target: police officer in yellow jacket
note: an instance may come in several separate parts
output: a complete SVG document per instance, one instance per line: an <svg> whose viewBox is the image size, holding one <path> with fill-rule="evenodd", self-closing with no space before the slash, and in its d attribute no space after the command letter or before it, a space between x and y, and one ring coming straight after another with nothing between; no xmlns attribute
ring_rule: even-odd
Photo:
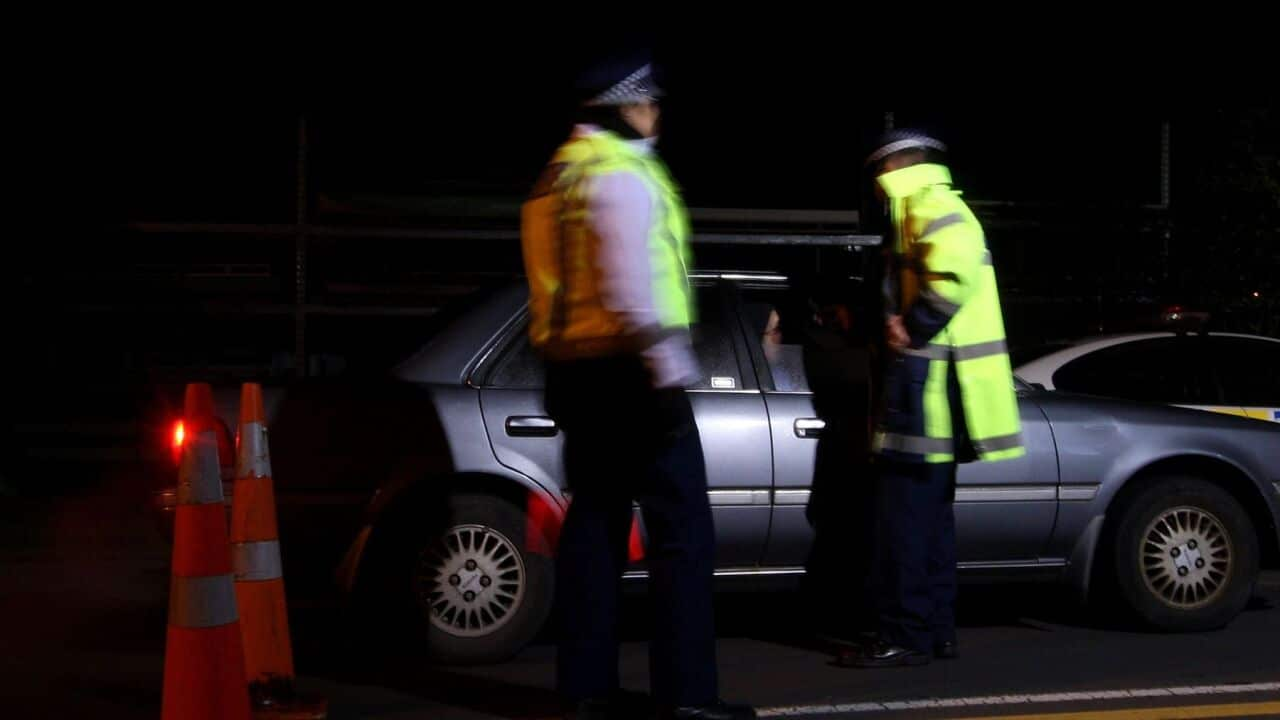
<svg viewBox="0 0 1280 720"><path fill-rule="evenodd" d="M557 592L561 632L557 669L559 690L572 705L571 718L652 717L644 705L618 691L618 605L634 502L640 505L648 537L647 558L654 609L650 684L660 717L726 719L755 717L753 710L719 702L712 602L714 536L702 447L685 387L700 377L689 334L695 311L688 280L690 228L676 185L652 147L657 128L659 91L648 63L639 58L602 63L583 77L584 102L571 138L557 152L522 210L522 243L530 290L530 335L547 362L546 408L565 435L564 459L571 500L557 550Z"/></svg>
<svg viewBox="0 0 1280 720"><path fill-rule="evenodd" d="M883 387L883 403L872 445L877 464L879 640L841 655L840 664L867 667L918 665L957 655L954 609L956 581L954 502L956 469L959 462L1004 460L1024 454L1018 412L991 254L976 217L953 188L949 169L940 162L947 148L938 140L919 131L897 130L885 135L866 161L876 175L877 190L887 204L892 228L885 279L886 338L890 351Z"/></svg>

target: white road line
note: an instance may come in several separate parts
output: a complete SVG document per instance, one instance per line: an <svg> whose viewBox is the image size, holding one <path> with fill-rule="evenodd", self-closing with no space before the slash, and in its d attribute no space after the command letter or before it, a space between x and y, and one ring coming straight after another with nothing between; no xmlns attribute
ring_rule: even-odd
<svg viewBox="0 0 1280 720"><path fill-rule="evenodd" d="M758 711L759 717L787 718L820 715L842 715L872 712L897 711L932 708L995 706L1032 703L1078 702L1140 698L1229 694L1244 694L1280 691L1280 682L1245 684L1115 690L1100 691L969 697L965 698L931 698L895 701L783 706L763 708Z"/></svg>

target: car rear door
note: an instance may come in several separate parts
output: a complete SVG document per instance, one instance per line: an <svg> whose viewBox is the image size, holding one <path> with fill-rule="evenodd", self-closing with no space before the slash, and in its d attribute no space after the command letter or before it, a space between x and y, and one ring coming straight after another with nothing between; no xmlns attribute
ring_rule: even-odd
<svg viewBox="0 0 1280 720"><path fill-rule="evenodd" d="M722 569L753 567L759 562L770 520L769 495L772 479L768 423L762 399L751 372L740 337L728 331L724 292L718 284L696 286L700 320L695 329L695 348L704 376L689 392L707 464L709 494L717 532L717 568ZM524 323L519 323L494 351L481 383L481 403L488 434L498 461L548 487L563 487L562 436L545 410L543 365L529 347Z"/></svg>

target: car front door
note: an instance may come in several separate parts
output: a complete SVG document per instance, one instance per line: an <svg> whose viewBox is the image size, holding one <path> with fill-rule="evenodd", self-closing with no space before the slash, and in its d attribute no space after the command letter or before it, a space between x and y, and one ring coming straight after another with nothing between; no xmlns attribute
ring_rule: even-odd
<svg viewBox="0 0 1280 720"><path fill-rule="evenodd" d="M873 466L860 462L858 452L849 453L849 444L866 442L866 436L854 437L871 415L869 391L858 391L857 385L871 380L871 361L864 348L842 346L822 330L804 329L814 319L802 297L797 303L795 292L776 285L743 285L740 320L758 369L770 420L774 454L774 509L766 565L795 566L805 563L814 535L810 520L820 495L842 498L842 502L872 502L868 484L874 483ZM955 509L960 563L975 567L994 564L1037 564L1056 520L1058 475L1055 445L1047 419L1029 395L1018 397L1027 456L994 463L970 463L960 467ZM821 509L850 517L869 517L858 509ZM814 484L816 476L822 485L851 485L829 493ZM842 403L862 404L852 410ZM834 427L841 437L832 437Z"/></svg>

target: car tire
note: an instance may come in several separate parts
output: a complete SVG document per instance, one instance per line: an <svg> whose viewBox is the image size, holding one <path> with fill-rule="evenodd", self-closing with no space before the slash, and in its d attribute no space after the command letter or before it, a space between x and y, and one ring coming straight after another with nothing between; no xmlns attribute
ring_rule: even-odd
<svg viewBox="0 0 1280 720"><path fill-rule="evenodd" d="M1168 477L1152 484L1131 499L1121 512L1114 537L1115 584L1124 603L1144 625L1167 631L1201 631L1222 628L1238 615L1249 601L1259 572L1259 544L1252 522L1241 504L1223 488L1193 477Z"/></svg>
<svg viewBox="0 0 1280 720"><path fill-rule="evenodd" d="M434 520L421 520L426 514L399 512L389 523L376 529L370 544L370 568L362 574L361 589L365 605L384 622L391 621L383 632L393 639L404 637L405 623L429 660L450 664L479 664L505 661L531 642L546 622L552 608L554 589L554 564L548 552L532 552L526 545L526 513L507 500L489 495L463 494L447 497L447 511Z"/></svg>

